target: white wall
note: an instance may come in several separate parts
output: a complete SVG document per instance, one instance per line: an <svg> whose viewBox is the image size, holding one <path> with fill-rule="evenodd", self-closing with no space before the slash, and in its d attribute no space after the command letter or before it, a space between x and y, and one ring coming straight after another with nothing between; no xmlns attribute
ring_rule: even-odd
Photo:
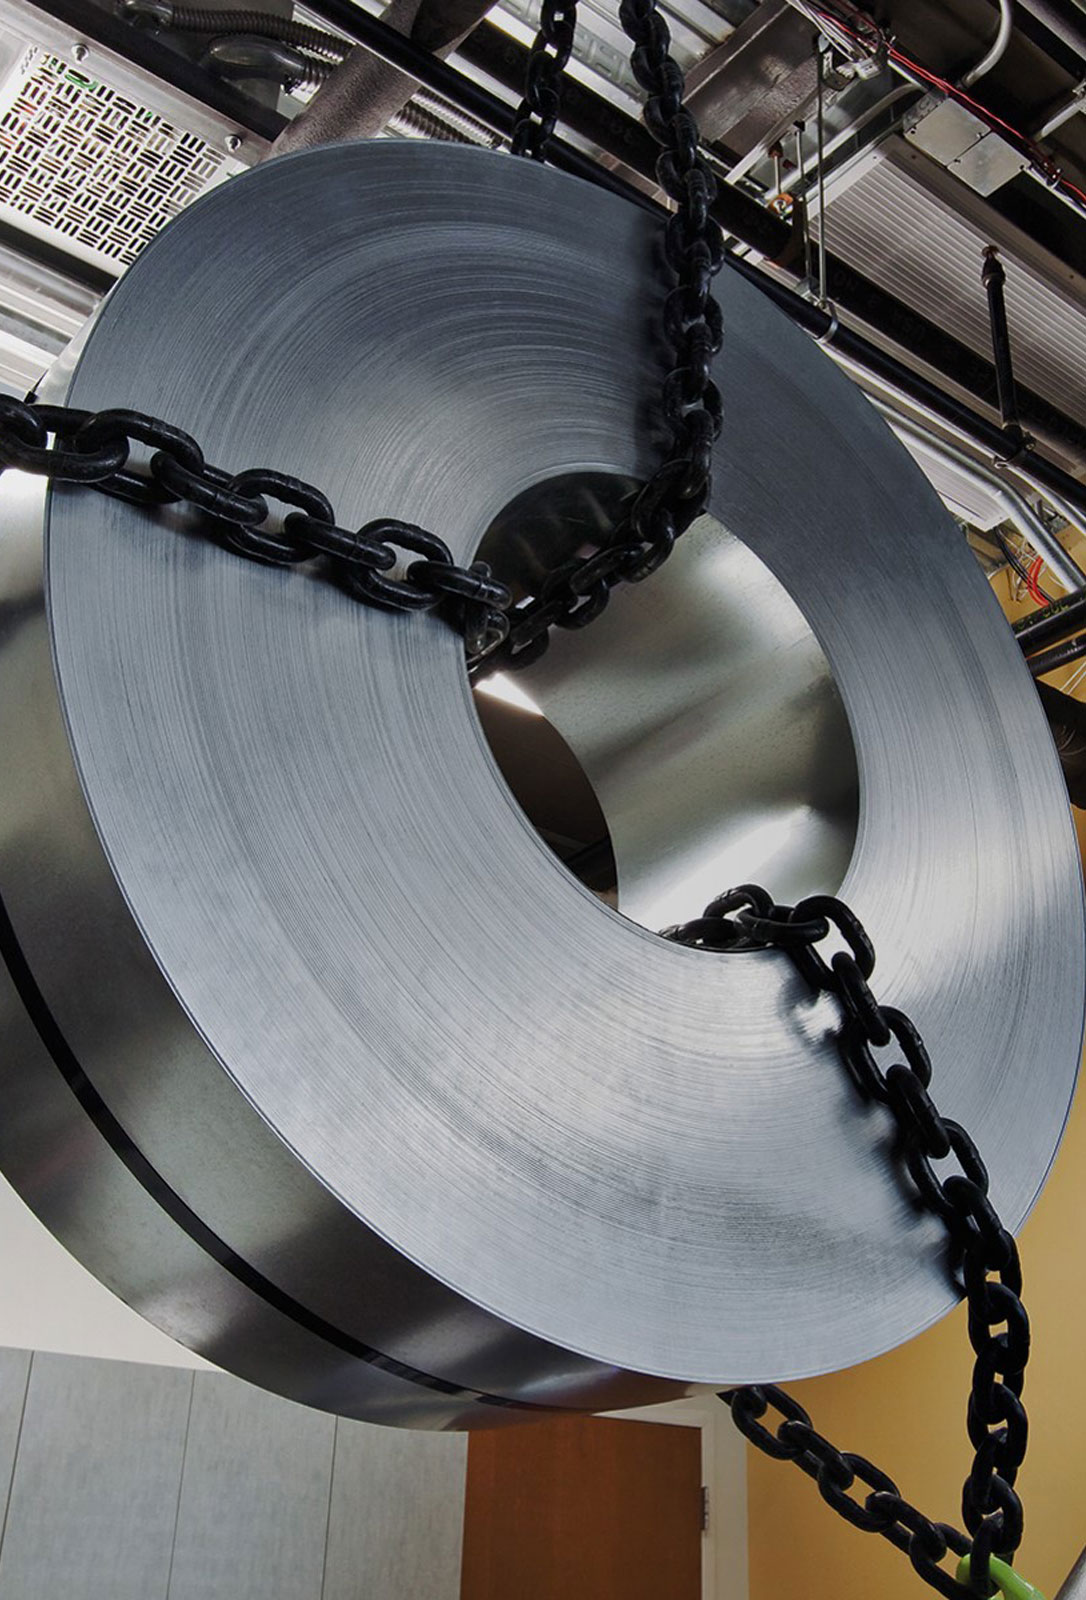
<svg viewBox="0 0 1086 1600"><path fill-rule="evenodd" d="M141 1318L94 1278L45 1228L4 1179L0 1178L0 1244L3 1291L0 1295L0 1346L4 1347L211 1370L210 1365Z"/></svg>

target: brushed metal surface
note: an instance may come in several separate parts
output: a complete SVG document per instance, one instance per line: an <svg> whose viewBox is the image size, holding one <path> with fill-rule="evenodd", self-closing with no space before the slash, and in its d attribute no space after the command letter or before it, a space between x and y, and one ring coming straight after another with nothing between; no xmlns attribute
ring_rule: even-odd
<svg viewBox="0 0 1086 1600"><path fill-rule="evenodd" d="M697 519L655 581L627 588L590 628L571 631L515 679L562 734L589 780L605 820L616 871L619 911L653 931L686 919L715 897L720 884L754 879L771 885L780 902L837 889L848 870L858 826L858 772L849 724L828 662L796 602L758 556L710 515ZM480 552L519 589L536 594L548 574L572 558L593 529L603 538L619 517L629 478L576 475L542 480L511 503L487 531Z"/></svg>
<svg viewBox="0 0 1086 1600"><path fill-rule="evenodd" d="M467 1452L467 1438L448 1436L419 1436L340 1419L337 1426L323 1600L416 1600L459 1600Z"/></svg>
<svg viewBox="0 0 1086 1600"><path fill-rule="evenodd" d="M323 1353L320 1383L297 1348L276 1363L268 1341L188 1298L138 1240L111 1266L129 1296L214 1360L313 1402L372 1416L384 1381L418 1393L422 1415L382 1394L383 1416L445 1426L500 1419L477 1395L605 1410L647 1401L694 1382L788 1377L844 1365L900 1342L949 1308L937 1226L914 1215L895 1180L883 1115L856 1103L826 1036L827 1022L773 955L716 958L667 945L584 892L536 838L496 772L474 713L456 639L429 620L363 612L312 576L255 568L122 504L54 491L44 518L18 483L4 541L0 655L13 760L0 775L0 883L26 968L101 1107L153 1173L129 1172L196 1244ZM70 384L71 403L154 409L216 444L220 465L268 461L323 484L348 521L391 511L437 529L467 559L499 512L534 482L580 470L642 475L655 456L642 398L656 391L654 222L564 176L481 152L380 143L283 158L205 198L144 253L99 316ZM852 385L747 285L720 283L729 339L721 373L728 424L712 511L795 600L833 675L859 770L859 821L842 888L877 940L879 995L913 1013L934 1050L941 1105L970 1126L991 1164L995 1199L1016 1227L1037 1195L1066 1117L1082 1038L1083 918L1077 855L1058 764L1030 682L983 578L919 471ZM73 1169L53 1206L27 1094L28 1186L53 1225L105 1215ZM726 772L733 723L710 701ZM39 576L42 520L47 521L46 609Z"/></svg>
<svg viewBox="0 0 1086 1600"><path fill-rule="evenodd" d="M194 1384L167 1600L321 1600L335 1426L333 1418L267 1394L226 1375L198 1373Z"/></svg>
<svg viewBox="0 0 1086 1600"><path fill-rule="evenodd" d="M172 1336L253 1382L337 1413L426 1428L524 1420L522 1412L491 1403L492 1391L536 1406L619 1407L669 1397L677 1386L576 1357L505 1325L415 1268L347 1212L245 1105L191 1026L142 941L131 936L128 911L93 829L81 792L54 687L41 585L41 526L46 495L41 483L8 473L0 487L7 519L0 547L0 634L5 694L0 695L0 747L24 754L0 769L7 782L0 814L0 936L6 960L0 971L0 1073L11 1114L0 1126L0 1158L11 1182L76 1255L114 1291ZM140 1147L100 1091L147 1095L147 1049L164 1069L148 1111L160 1134ZM7 912L18 905L18 939Z"/></svg>
<svg viewBox="0 0 1086 1600"><path fill-rule="evenodd" d="M33 1360L0 1563L0 1597L4 1600L148 1600L165 1600L193 1375L179 1370L35 1353Z"/></svg>
<svg viewBox="0 0 1086 1600"><path fill-rule="evenodd" d="M727 884L752 880L769 885L779 901L793 903L811 893L837 891L849 867L858 828L858 773L851 731L827 661L796 603L755 554L711 517L702 517L690 528L657 584L638 584L589 628L572 634L516 679L563 735L590 781L607 824L617 872L618 910L647 929L658 930L696 915Z"/></svg>

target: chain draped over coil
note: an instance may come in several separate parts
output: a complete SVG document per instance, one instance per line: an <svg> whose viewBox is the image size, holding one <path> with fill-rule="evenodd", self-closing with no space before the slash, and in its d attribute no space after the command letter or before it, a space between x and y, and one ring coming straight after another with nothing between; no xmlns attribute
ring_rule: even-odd
<svg viewBox="0 0 1086 1600"><path fill-rule="evenodd" d="M209 536L246 558L271 565L317 564L354 598L383 609L435 612L464 634L470 666L514 668L528 665L546 651L551 627L583 628L601 613L618 583L644 581L667 559L677 539L709 505L713 447L722 429L721 398L710 372L724 332L711 284L723 261L723 236L710 214L716 183L700 152L697 123L683 105L684 76L670 53L670 34L653 0L621 0L619 19L633 43L632 70L647 96L644 121L661 146L657 177L675 207L664 228L664 253L673 281L663 305L663 324L673 363L662 386L661 409L670 434L663 462L632 498L607 542L553 571L539 593L518 604L483 562L460 568L440 537L390 517L345 530L324 493L299 479L264 467L233 473L208 465L196 440L168 423L131 410L83 411L0 398L0 464L149 506L186 505ZM838 1051L858 1094L890 1112L915 1201L943 1223L950 1242L950 1270L968 1302L969 1336L976 1356L966 1426L976 1455L961 1498L967 1534L927 1518L902 1498L893 1480L859 1455L840 1451L814 1430L804 1408L776 1386L750 1386L723 1394L741 1431L766 1454L793 1461L814 1479L827 1502L855 1526L881 1534L905 1552L926 1583L950 1598L990 1593L990 1558L1012 1556L1022 1538L1022 1507L1013 1486L1026 1449L1028 1427L1021 1397L1029 1340L1017 1246L991 1204L986 1166L964 1128L939 1114L929 1094L931 1065L920 1035L904 1013L878 1004L868 984L876 961L867 934L847 907L829 896L812 897L793 909L776 905L765 891L749 884L715 900L700 919L666 931L665 937L703 950L778 948L787 954L813 993L832 995L841 1010ZM541 30L531 50L526 91L512 138L513 152L543 160L559 116L562 75L573 51L576 0L544 0ZM968 1590L941 1566L948 1552L971 1556ZM849 946L827 962L816 948L833 927ZM882 1069L874 1053L893 1044L905 1059ZM961 1171L944 1177L935 1168L953 1155ZM152 452L138 472L130 461L134 447ZM772 1409L782 1419L773 1429L763 1420ZM402 578L388 574L410 556ZM286 509L273 517L269 499Z"/></svg>
<svg viewBox="0 0 1086 1600"><path fill-rule="evenodd" d="M0 396L0 466L48 476L55 482L88 485L107 495L151 507L182 503L198 511L201 530L239 555L263 564L284 566L320 562L329 576L355 599L386 610L439 612L464 636L469 657L483 656L506 636L511 595L482 562L459 568L442 539L418 526L390 518L374 520L354 531L339 526L331 503L319 489L295 477L262 467L232 474L208 464L196 439L160 420L131 410L113 409L97 413L21 402ZM134 471L128 463L135 445L152 449L147 473ZM416 556L401 580L387 576L405 554ZM269 498L291 509L273 526Z"/></svg>
<svg viewBox="0 0 1086 1600"><path fill-rule="evenodd" d="M968 1304L968 1330L975 1357L966 1428L975 1454L962 1494L962 1516L970 1537L929 1519L903 1500L894 1482L863 1458L837 1449L812 1428L810 1418L797 1401L775 1386L748 1387L723 1394L740 1431L765 1454L793 1461L815 1479L826 1502L857 1527L879 1533L905 1551L924 1581L950 1598L989 1593L989 1558L1010 1559L1022 1540L1023 1510L1014 1486L1026 1449L1029 1428L1021 1397L1030 1344L1029 1320L1021 1300L1022 1278L1017 1244L991 1204L987 1167L964 1127L939 1113L929 1093L932 1064L915 1024L900 1010L879 1004L868 984L875 967L875 949L856 915L838 899L815 895L795 907L777 906L763 888L746 884L718 898L693 922L664 930L664 937L697 948L720 950L777 948L787 955L812 993L833 997L841 1015L835 1041L848 1076L862 1101L883 1105L894 1121L898 1156L910 1181L911 1199L943 1223L949 1242L948 1268ZM971 1555L969 1590L940 1565L948 1551ZM827 961L816 947L835 929L848 947ZM875 1054L890 1047L903 1058L884 1068ZM942 1176L935 1166L953 1156L960 1171ZM773 1432L761 1420L771 1408L782 1418ZM869 1491L862 1502L848 1493L857 1481Z"/></svg>
<svg viewBox="0 0 1086 1600"><path fill-rule="evenodd" d="M711 363L722 344L722 317L710 290L724 258L722 233L710 213L717 183L700 153L697 123L683 105L684 74L670 53L670 33L653 0L621 0L620 22L634 45L630 62L645 95L644 121L663 149L657 167L658 182L676 206L664 229L664 255L674 281L663 304L663 329L673 360L662 387L660 409L670 437L663 462L630 501L606 543L552 571L539 592L514 608L511 592L480 562L461 569L439 536L391 517L369 522L356 531L340 528L328 499L314 486L264 467L233 474L208 465L195 439L162 420L119 409L92 413L4 400L0 405L0 463L148 505L182 502L200 513L208 532L237 553L266 564L294 565L319 559L355 599L387 609L437 611L464 635L471 670L526 667L547 649L551 627L585 627L601 613L618 583L644 581L668 558L677 539L709 504L713 446L722 431L721 396L711 377ZM512 137L513 151L543 160L560 111L560 86L573 48L576 0L545 0L540 31L531 51L525 96ZM153 449L148 475L128 470L129 453L136 443ZM384 575L402 559L398 551L416 555L402 580ZM292 509L273 528L266 495Z"/></svg>
<svg viewBox="0 0 1086 1600"><path fill-rule="evenodd" d="M674 281L663 306L663 325L673 363L663 383L660 409L670 435L664 461L633 497L604 546L568 561L549 574L540 592L512 611L508 636L487 660L487 670L525 667L545 653L552 627L575 629L588 625L602 612L617 584L646 580L668 558L677 539L707 507L711 489L712 451L723 424L720 392L711 377L711 362L722 346L721 310L712 295L712 281L725 259L722 233L711 213L717 182L700 152L697 122L684 106L685 75L670 53L670 33L653 0L622 0L618 18L634 46L630 60L637 83L647 92L643 120L663 150L657 164L658 182L676 206L664 228L664 254ZM544 0L541 28L531 50L526 97L518 113L512 148L542 161L559 115L561 72L572 50L576 13L575 0Z"/></svg>

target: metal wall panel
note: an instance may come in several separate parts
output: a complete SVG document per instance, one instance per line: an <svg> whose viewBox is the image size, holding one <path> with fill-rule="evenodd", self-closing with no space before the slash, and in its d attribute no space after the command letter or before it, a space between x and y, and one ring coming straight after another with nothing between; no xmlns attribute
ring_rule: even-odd
<svg viewBox="0 0 1086 1600"><path fill-rule="evenodd" d="M196 1375L168 1600L321 1600L335 1425L334 1418L263 1392L223 1374Z"/></svg>
<svg viewBox="0 0 1086 1600"><path fill-rule="evenodd" d="M337 1432L323 1600L459 1600L467 1436L462 1434L429 1434L340 1420Z"/></svg>
<svg viewBox="0 0 1086 1600"><path fill-rule="evenodd" d="M991 339L986 296L980 280L983 247L998 243L1008 273L1005 292L1017 377L1081 423L1086 423L1086 396L1081 377L1086 358L1086 285L1078 274L1033 243L945 170L899 139L889 138L874 159L848 170L855 180L828 190L826 232L827 247L915 310L924 314L990 361Z"/></svg>
<svg viewBox="0 0 1086 1600"><path fill-rule="evenodd" d="M0 1527L5 1523L14 1465L23 1416L31 1363L31 1352L9 1349L0 1349Z"/></svg>
<svg viewBox="0 0 1086 1600"><path fill-rule="evenodd" d="M181 1477L185 1434L193 1374L141 1365L39 1354L33 1357L0 1563L0 1600L165 1600Z"/></svg>

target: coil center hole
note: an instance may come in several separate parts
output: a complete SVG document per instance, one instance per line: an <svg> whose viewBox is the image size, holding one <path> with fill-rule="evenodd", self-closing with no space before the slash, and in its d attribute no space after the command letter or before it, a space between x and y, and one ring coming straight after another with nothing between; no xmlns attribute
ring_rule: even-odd
<svg viewBox="0 0 1086 1600"><path fill-rule="evenodd" d="M710 515L691 526L663 567L641 585L619 585L602 616L582 631L554 629L547 655L520 673L492 677L476 686L475 705L494 760L532 825L563 863L586 887L636 922L652 930L695 916L715 894L737 882L759 880L782 901L840 889L855 846L859 814L858 768L851 730L829 663L795 599L756 554ZM616 473L581 471L557 475L522 492L493 520L477 552L521 596L535 593L553 568L598 544L613 525L633 480Z"/></svg>

